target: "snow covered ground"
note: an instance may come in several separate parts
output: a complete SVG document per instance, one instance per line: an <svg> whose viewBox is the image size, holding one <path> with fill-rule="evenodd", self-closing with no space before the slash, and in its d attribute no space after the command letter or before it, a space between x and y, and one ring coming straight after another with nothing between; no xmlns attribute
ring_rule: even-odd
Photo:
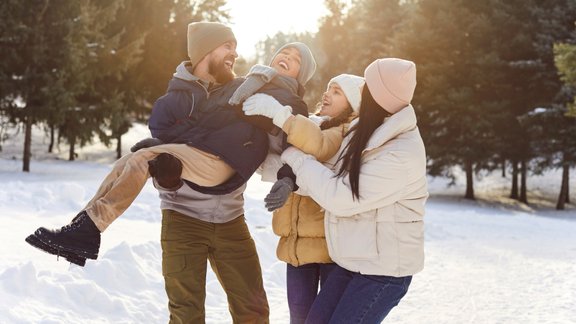
<svg viewBox="0 0 576 324"><path fill-rule="evenodd" d="M21 173L21 139L17 137L3 144L0 161L0 256L0 323L167 323L167 302L161 274L160 223L159 201L153 186L149 183L129 210L104 233L99 261L89 261L83 269L32 248L23 239L39 226L58 227L68 222L86 203L110 168L115 152L98 144L82 149L76 162L65 161L67 147L61 146L63 152L50 155L42 153L47 145L40 140L34 142L35 159L32 163L30 173ZM528 206L495 197L508 188L508 181L496 173L479 179L476 188L479 199L474 202L461 199L463 184L460 179L454 187L446 188L447 179L430 179L431 198L427 206L426 227L426 265L424 271L416 275L407 295L386 319L388 323L576 323L576 208L573 202L567 211L558 212L553 209L560 173L550 172L543 176L530 178L528 183L532 192L530 198L537 204ZM271 323L289 323L285 289L285 264L276 259L275 251L277 239L271 229L271 215L264 209L262 199L271 186L253 178L249 183L246 195L246 217L259 251L271 312ZM231 323L226 298L213 273L209 273L206 306L208 323ZM138 125L123 140L127 150L136 140L147 136L147 128ZM576 182L573 175L570 190L576 191Z"/></svg>

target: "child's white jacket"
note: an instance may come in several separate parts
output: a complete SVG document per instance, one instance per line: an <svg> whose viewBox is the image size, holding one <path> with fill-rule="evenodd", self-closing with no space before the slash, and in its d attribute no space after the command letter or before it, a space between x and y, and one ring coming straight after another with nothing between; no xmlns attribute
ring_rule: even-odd
<svg viewBox="0 0 576 324"><path fill-rule="evenodd" d="M325 222L326 237L330 256L336 263L350 271L373 275L405 276L414 274L422 270L424 261L424 229L423 220L425 203L428 196L426 176L426 158L424 145L417 127L415 113L412 106L408 106L389 118L375 131L363 153L359 184L360 200L353 199L348 176L336 178L334 170L338 170L340 165L336 161L342 150L349 141L351 136L345 138L338 153L325 164L331 168L317 162L313 157L291 148L282 155L283 160L291 165L297 177L297 183L303 191L309 194L318 204L326 209Z"/></svg>

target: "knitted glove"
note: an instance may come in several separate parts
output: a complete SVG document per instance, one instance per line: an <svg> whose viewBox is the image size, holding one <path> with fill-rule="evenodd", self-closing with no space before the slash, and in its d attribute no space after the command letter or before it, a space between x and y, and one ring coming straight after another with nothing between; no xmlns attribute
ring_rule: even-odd
<svg viewBox="0 0 576 324"><path fill-rule="evenodd" d="M262 87L266 83L261 77L255 76L248 76L240 86L236 90L233 94L229 101L229 105L238 105L245 101L249 97L251 96Z"/></svg>
<svg viewBox="0 0 576 324"><path fill-rule="evenodd" d="M310 159L314 160L315 158L311 155L305 153L295 147L291 146L291 147L286 148L283 152L281 156L282 161L290 166L296 175L304 161Z"/></svg>
<svg viewBox="0 0 576 324"><path fill-rule="evenodd" d="M268 95L259 93L252 96L245 101L243 105L243 110L246 116L255 115L262 115L267 117L272 118L273 123L277 126L281 128L289 117L292 116L292 108L289 106L284 106L281 104L274 98Z"/></svg>
<svg viewBox="0 0 576 324"><path fill-rule="evenodd" d="M138 142L130 148L131 152L135 152L141 149L164 144L160 139L154 138L147 138Z"/></svg>
<svg viewBox="0 0 576 324"><path fill-rule="evenodd" d="M249 97L254 94L263 86L267 83L271 81L278 73L272 68L268 66L259 65L257 64L252 67L249 73L243 83L238 87L229 100L229 105L238 105L245 101Z"/></svg>
<svg viewBox="0 0 576 324"><path fill-rule="evenodd" d="M148 161L149 171L150 175L156 180L157 184L166 190L173 191L177 190L183 185L183 181L181 180L182 164L177 158L167 153L162 153L152 160Z"/></svg>
<svg viewBox="0 0 576 324"><path fill-rule="evenodd" d="M277 180L272 187L270 192L264 199L267 210L271 212L283 206L286 202L289 196L293 191L295 185L292 179L287 177Z"/></svg>

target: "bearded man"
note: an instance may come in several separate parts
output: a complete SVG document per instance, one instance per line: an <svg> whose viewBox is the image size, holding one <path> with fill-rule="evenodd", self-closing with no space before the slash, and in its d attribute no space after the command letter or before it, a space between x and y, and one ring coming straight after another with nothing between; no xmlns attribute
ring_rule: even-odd
<svg viewBox="0 0 576 324"><path fill-rule="evenodd" d="M153 136L167 142L188 144L220 156L242 154L246 159L238 159L243 165L233 166L237 175L218 188L205 188L189 183L174 192L161 187L155 179L154 184L160 193L162 214L161 242L163 254L162 270L169 302L170 323L205 323L206 272L208 259L228 298L229 308L234 323L268 323L269 309L263 285L261 268L255 246L244 217L244 192L247 180L242 175L252 173L262 161L268 149L267 136L265 132L238 118L228 104L230 98L243 79L235 78L233 67L237 57L235 36L230 28L220 23L208 22L195 22L188 25L188 55L191 60L183 62L177 67L166 94L155 102L149 122L149 127ZM162 172L162 165L156 165L157 170ZM169 172L170 167L168 162L164 171Z"/></svg>
<svg viewBox="0 0 576 324"><path fill-rule="evenodd" d="M172 153L195 165L204 178L197 183L181 179L182 162L173 155L164 153L149 161L143 160L144 166L133 163L116 163L114 168L129 169L121 175L127 177L132 168L144 168L145 182L149 171L160 194L162 214L161 242L162 250L162 270L169 302L170 323L205 323L206 274L208 259L228 298L230 312L234 323L267 323L269 311L257 252L244 218L244 191L248 180L265 158L268 151L268 137L265 131L249 122L229 105L229 100L245 79L234 77L233 68L237 56L235 36L230 28L220 23L208 22L196 22L188 25L188 61L183 62L177 67L166 93L155 102L149 122L149 127L153 137L139 142L133 147L133 151L165 143L186 144L173 146ZM97 259L101 234L120 213L106 213L114 201L122 208L126 208L132 200L125 198L134 190L117 185L120 177L113 172L105 180L94 200L102 203L94 205L103 206L90 214L83 210L67 225L55 230L40 228L26 239L28 243L46 252L64 257L71 262L84 267L87 258ZM136 187L135 180L129 178L128 187ZM120 161L128 160L135 155L128 154ZM207 172L218 167L219 172ZM219 183L212 186L202 186L210 183ZM116 190L108 189L116 184ZM109 214L115 217L104 217Z"/></svg>

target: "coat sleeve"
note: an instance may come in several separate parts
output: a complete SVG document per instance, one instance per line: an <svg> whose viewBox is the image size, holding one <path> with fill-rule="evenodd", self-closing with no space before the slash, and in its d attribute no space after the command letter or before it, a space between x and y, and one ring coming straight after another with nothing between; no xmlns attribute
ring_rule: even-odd
<svg viewBox="0 0 576 324"><path fill-rule="evenodd" d="M187 132L190 128L189 122L193 107L190 103L190 99L180 92L170 92L156 100L149 119L149 128L153 137L161 139L164 143L178 143L183 142L178 140L179 137ZM186 110L180 109L186 106Z"/></svg>
<svg viewBox="0 0 576 324"><path fill-rule="evenodd" d="M303 191L310 195L318 204L335 215L342 216L350 216L392 204L401 199L407 184L406 176L407 168L404 162L392 153L387 153L361 165L359 180L360 199L353 199L348 176L335 177L335 172L314 159L305 159L294 171L297 177L297 183Z"/></svg>
<svg viewBox="0 0 576 324"><path fill-rule="evenodd" d="M345 124L337 127L333 127L322 131L317 124L304 116L298 115L289 118L283 126L283 130L287 135L287 141L304 152L312 155L320 161L326 161L335 155L338 151L343 140L345 129Z"/></svg>

